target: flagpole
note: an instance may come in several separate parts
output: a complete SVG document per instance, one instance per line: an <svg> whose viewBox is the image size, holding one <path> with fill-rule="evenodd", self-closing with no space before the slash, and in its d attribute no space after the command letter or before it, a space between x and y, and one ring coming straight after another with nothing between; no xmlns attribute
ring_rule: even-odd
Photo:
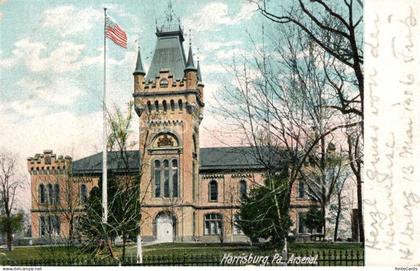
<svg viewBox="0 0 420 271"><path fill-rule="evenodd" d="M103 153L102 162L103 160L102 167L102 210L103 208L102 217L102 222L107 223L108 214L107 201L107 131L106 108L106 27L107 9L105 6L104 11L104 69L103 102Z"/></svg>

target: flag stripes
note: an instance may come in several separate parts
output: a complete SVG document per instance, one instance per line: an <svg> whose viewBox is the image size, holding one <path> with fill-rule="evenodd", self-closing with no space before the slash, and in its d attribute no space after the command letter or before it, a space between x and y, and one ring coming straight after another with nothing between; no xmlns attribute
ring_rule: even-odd
<svg viewBox="0 0 420 271"><path fill-rule="evenodd" d="M106 17L106 37L110 39L116 44L124 48L127 48L127 36L125 32L111 17L107 16Z"/></svg>

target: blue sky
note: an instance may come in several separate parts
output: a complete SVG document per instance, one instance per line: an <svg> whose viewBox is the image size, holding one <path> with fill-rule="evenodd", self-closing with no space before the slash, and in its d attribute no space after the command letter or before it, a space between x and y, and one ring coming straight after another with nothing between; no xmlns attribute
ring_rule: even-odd
<svg viewBox="0 0 420 271"><path fill-rule="evenodd" d="M101 140L101 106L103 78L103 7L108 7L108 12L128 33L128 49L125 50L109 42L107 52L108 58L108 105L124 106L132 97L132 75L137 55L137 40L140 40L141 50L146 70L148 70L155 44L155 21L162 22L169 1L120 1L113 3L104 3L100 1L14 1L0 0L0 112L2 116L0 123L1 148L18 153L22 160L46 149L50 149L59 154L68 154L77 159L100 150ZM180 17L186 39L184 46L187 50L190 28L193 49L197 56L198 48L205 88L205 96L207 108L202 126L202 146L222 145L208 132L215 128L221 129L220 124L209 111L214 101L214 94L230 80L224 68L233 58L250 52L253 48L247 35L260 32L262 18L255 12L256 7L247 1L180 1L172 0L174 12ZM136 134L138 125L136 119L132 129Z"/></svg>

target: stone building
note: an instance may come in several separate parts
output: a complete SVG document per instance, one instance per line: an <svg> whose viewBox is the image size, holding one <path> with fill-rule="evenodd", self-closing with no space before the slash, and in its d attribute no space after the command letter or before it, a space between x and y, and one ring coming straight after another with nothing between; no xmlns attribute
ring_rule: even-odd
<svg viewBox="0 0 420 271"><path fill-rule="evenodd" d="M134 74L134 96L135 109L140 121L139 150L129 152L129 172L123 171L117 153L112 152L108 154L108 169L111 174L129 174L141 176L142 221L141 228L144 241L170 242L177 241L188 241L211 242L223 240L227 242L242 241L248 240L234 223L240 218L236 214L241 200L254 186L263 184L266 168L257 158L254 147L226 147L200 148L200 124L204 116L203 111L205 104L205 87L201 74L199 62L194 62L191 44L186 56L183 45L184 35L179 24L167 23L156 29L156 46L149 70L144 70L139 48ZM81 204L88 195L88 191L101 181L102 165L102 154L100 153L75 161L68 157L57 156L49 150L28 159L28 169L31 174L32 196L32 235L34 239L53 236L69 236L71 228L69 226L82 211ZM302 216L314 202L306 198L303 184L296 184L292 192L290 217L294 223L294 230L303 233ZM64 192L66 185L71 187L73 200L66 203ZM72 216L67 214L71 208Z"/></svg>

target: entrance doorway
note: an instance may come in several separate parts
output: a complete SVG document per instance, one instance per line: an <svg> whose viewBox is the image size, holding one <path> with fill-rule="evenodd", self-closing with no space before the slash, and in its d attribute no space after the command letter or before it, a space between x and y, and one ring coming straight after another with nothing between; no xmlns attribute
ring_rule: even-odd
<svg viewBox="0 0 420 271"><path fill-rule="evenodd" d="M156 242L162 243L169 242L173 242L174 240L174 229L175 221L171 215L166 213L160 213L156 218Z"/></svg>

